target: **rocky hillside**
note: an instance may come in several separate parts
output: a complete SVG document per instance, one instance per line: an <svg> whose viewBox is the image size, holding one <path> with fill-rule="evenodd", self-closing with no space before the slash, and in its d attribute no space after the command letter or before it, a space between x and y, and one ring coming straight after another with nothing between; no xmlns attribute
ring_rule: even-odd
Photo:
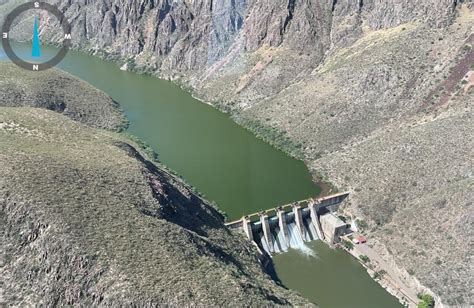
<svg viewBox="0 0 474 308"><path fill-rule="evenodd" d="M145 72L172 79L188 87L199 97L232 114L234 119L285 150L305 160L317 177L321 174L341 188L353 191L345 210L367 221L372 242L401 273L418 288L418 281L439 296L438 302L453 305L474 305L474 293L468 286L472 284L472 251L469 247L472 237L473 146L472 117L474 55L473 46L474 5L472 0L385 0L250 0L194 1L142 0L71 1L53 0L63 10L74 25L74 43L76 47L106 58L114 59L129 69ZM276 130L302 145L299 149L274 139ZM41 31L54 42L57 37L46 24Z"/></svg>
<svg viewBox="0 0 474 308"><path fill-rule="evenodd" d="M147 160L146 155L134 142L120 134L94 128L105 122L95 121L89 125L73 121L77 114L65 110L85 112L90 103L64 97L66 108L54 111L29 107L0 107L0 280L0 303L15 306L90 306L94 305L109 306L136 305L140 306L179 305L233 306L238 305L307 305L306 301L297 295L279 286L263 273L253 247L242 237L231 234L223 225L223 219L216 209L197 196L181 181ZM97 108L107 113L106 119L115 119L117 114L109 98L86 84L59 71L48 71L45 82L55 84L66 80L69 87L81 89L85 96L92 95ZM2 105L17 105L11 99L17 99L19 106L30 105L29 93L20 91L16 86L9 88L24 72L2 64L0 81L9 80L8 86L2 85L3 90L10 89L9 93L22 93L21 96L2 97ZM52 102L63 94L63 89L52 95ZM92 118L85 116L79 119L89 124ZM115 122L106 122L113 127L121 123L120 119Z"/></svg>
<svg viewBox="0 0 474 308"><path fill-rule="evenodd" d="M104 93L84 82L64 72L53 70L46 72L38 72L35 74L25 70L19 70L17 66L7 62L0 62L0 87L2 90L0 93L0 106L28 106L42 108L54 111L61 113L74 120L79 121L92 127L118 131L122 130L126 125L126 120L119 108L118 104Z"/></svg>

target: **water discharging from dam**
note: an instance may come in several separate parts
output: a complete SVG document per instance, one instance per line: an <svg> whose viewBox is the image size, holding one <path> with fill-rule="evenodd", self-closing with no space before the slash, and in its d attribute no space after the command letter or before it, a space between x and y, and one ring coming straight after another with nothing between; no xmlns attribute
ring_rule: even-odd
<svg viewBox="0 0 474 308"><path fill-rule="evenodd" d="M288 251L290 247L296 249L303 247L305 242L319 239L316 233L309 235L310 229L306 229L307 232L304 239L303 238L299 230L298 230L295 222L292 222L286 225L289 237L289 241L286 240L284 234L284 230L282 230L277 226L272 229L271 236L271 241L274 245L268 246L264 236L263 231L258 233L258 239L261 244L263 248L268 254L275 253L280 253Z"/></svg>
<svg viewBox="0 0 474 308"><path fill-rule="evenodd" d="M299 230L298 230L295 222L292 222L286 225L287 230L289 237L289 241L285 240L284 230L281 230L277 225L273 230L272 228L271 237L273 245L269 247L265 239L263 232L259 232L259 239L262 244L263 249L269 254L274 253L278 253L287 252L289 248L300 249L305 246L305 242L307 242L320 239L319 238L311 222L310 222L307 217L304 221L304 225L305 231L304 238Z"/></svg>
<svg viewBox="0 0 474 308"><path fill-rule="evenodd" d="M247 215L238 220L226 223L227 228L241 230L247 237L251 241L260 248L261 260L265 262L266 257L276 254L286 252L291 248L296 249L304 249L308 247L304 243L320 239L326 240L331 244L335 239L335 237L347 232L347 225L341 221L337 224L327 223L327 219L334 220L332 212L334 212L345 199L350 195L347 191L316 199L312 198L277 207L277 208ZM320 218L323 215L325 223L323 228Z"/></svg>
<svg viewBox="0 0 474 308"><path fill-rule="evenodd" d="M320 189L312 183L310 175L303 163L295 160L258 139L246 130L237 125L226 115L192 98L190 94L169 82L120 70L117 65L77 52L70 52L59 67L104 91L120 104L130 122L130 132L147 142L158 154L163 163L176 171L211 200L215 200L220 208L228 214L230 220L238 219L247 214L317 195ZM361 265L345 252L331 249L320 240L304 242L294 223L288 222L289 247L299 247L282 254L276 254L273 258L278 277L286 287L299 291L302 295L324 307L400 307L399 302L371 279ZM281 231L277 227L271 234L274 244L269 250L285 250ZM31 47L25 44L15 44L15 51L27 59L31 54ZM307 238L315 235L307 219L304 223ZM56 51L52 48L42 47L42 56L49 57ZM6 60L0 49L0 60ZM302 254L304 250L313 252Z"/></svg>

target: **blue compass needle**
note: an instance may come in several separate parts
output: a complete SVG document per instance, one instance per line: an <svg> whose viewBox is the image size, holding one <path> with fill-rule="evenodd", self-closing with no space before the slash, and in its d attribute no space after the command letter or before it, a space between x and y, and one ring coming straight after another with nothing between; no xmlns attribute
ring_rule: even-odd
<svg viewBox="0 0 474 308"><path fill-rule="evenodd" d="M37 16L35 16L34 23L34 29L32 43L32 56L35 57L39 57L41 56L40 45L38 26L38 20Z"/></svg>

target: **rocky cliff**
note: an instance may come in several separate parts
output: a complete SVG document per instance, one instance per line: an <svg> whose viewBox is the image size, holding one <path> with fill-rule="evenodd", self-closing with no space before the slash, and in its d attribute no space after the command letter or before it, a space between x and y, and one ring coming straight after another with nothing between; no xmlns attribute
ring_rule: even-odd
<svg viewBox="0 0 474 308"><path fill-rule="evenodd" d="M241 79L247 74L260 74L259 79L248 76L253 85L242 83L229 85L247 101L251 99L257 101L261 98L262 85L269 89L264 94L272 94L293 82L298 73L306 73L317 67L329 50L350 44L362 36L365 29L375 30L392 27L409 22L424 22L433 27L441 27L450 23L455 16L457 0L426 0L417 2L394 0L388 1L368 0L360 1L338 0L279 0L275 1L259 0L225 0L221 1L205 0L194 1L144 0L134 1L110 0L106 1L77 1L72 2L52 1L64 10L74 25L74 35L76 45L105 56L129 59L132 64L170 78L183 78L196 88L207 86L213 77L219 77L222 67L232 67ZM262 46L265 50L275 48L284 53L285 60L272 62L271 53L261 60L262 69L255 68L248 54L255 53L259 56Z"/></svg>
<svg viewBox="0 0 474 308"><path fill-rule="evenodd" d="M307 301L273 282L262 270L253 247L241 235L234 235L223 226L223 218L218 211L192 192L182 181L148 160L146 155L136 143L123 135L96 128L106 123L111 129L121 125L122 119L111 100L103 93L69 75L54 70L41 73L44 84L32 79L36 74L23 71L11 65L0 64L0 82L3 92L0 102L0 159L0 305L19 306L138 306L185 305L224 306L257 305L265 306L282 305L311 305ZM63 96L65 88L52 87L51 104L45 105L47 92L39 91L49 84L59 84L67 80L67 87L82 91L84 100L91 94L91 102ZM90 118L87 111L92 102L107 122L97 121L97 114ZM44 94L38 102L31 95L35 90ZM64 108L52 108L62 96ZM51 110L24 106L38 104ZM17 80L24 80L25 89L20 89ZM78 119L82 123L71 120L81 114L86 114Z"/></svg>
<svg viewBox="0 0 474 308"><path fill-rule="evenodd" d="M350 204L346 204L346 211L366 220L375 246L416 286L416 279L439 296L443 303L454 305L473 305L474 295L468 287L472 282L472 270L469 263L472 253L466 246L472 239L472 199L473 149L472 118L473 23L472 1L444 0L359 0L224 0L220 1L204 0L141 0L69 1L55 0L74 25L74 43L77 48L117 61L128 68L175 80L188 87L199 97L232 114L235 120L265 136L266 131L278 131L301 144L300 150L276 141L268 134L268 141L304 159L316 175L323 174L339 187L352 191ZM42 30L45 35L49 32L46 25Z"/></svg>

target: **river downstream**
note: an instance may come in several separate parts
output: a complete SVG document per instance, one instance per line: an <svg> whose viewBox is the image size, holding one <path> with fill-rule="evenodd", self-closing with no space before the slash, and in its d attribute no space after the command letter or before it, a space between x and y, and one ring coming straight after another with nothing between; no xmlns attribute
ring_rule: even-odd
<svg viewBox="0 0 474 308"><path fill-rule="evenodd" d="M234 123L228 116L195 99L189 94L170 82L151 77L122 71L114 64L77 52L70 52L59 67L104 91L120 104L130 122L129 132L148 143L157 152L161 162L178 173L189 183L205 194L208 200L215 201L219 208L227 214L230 220L239 218L243 215L314 196L320 192L320 188L314 184L305 165L258 139L248 131ZM308 244L305 251L295 250L275 257L274 262L277 275L285 286L298 291L305 297L323 307L400 307L398 301L370 278L363 267L349 255L342 251L331 249L319 240ZM27 45L19 44L15 46L16 54L27 55L32 51ZM43 55L48 58L55 49L43 47ZM6 60L1 48L0 60Z"/></svg>

